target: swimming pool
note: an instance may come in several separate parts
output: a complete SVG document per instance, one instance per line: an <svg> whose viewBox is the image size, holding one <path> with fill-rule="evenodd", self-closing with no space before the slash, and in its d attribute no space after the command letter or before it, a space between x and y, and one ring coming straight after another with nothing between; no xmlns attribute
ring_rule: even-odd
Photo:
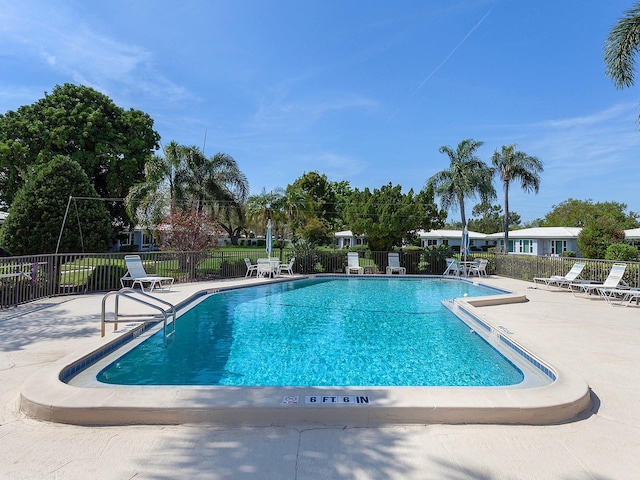
<svg viewBox="0 0 640 480"><path fill-rule="evenodd" d="M518 304L529 301L524 293L512 290L519 282L499 277L472 281L494 286L494 295L448 299L443 302L472 329L516 364L525 374L524 381L515 385L486 387L346 386L311 386L297 387L275 386L169 385L121 385L101 383L95 380L99 372L154 334L160 325L130 323L83 349L50 364L31 375L23 385L20 394L20 410L27 416L48 421L81 425L107 425L205 423L231 427L243 426L310 425L363 427L394 424L451 423L554 424L572 419L591 405L589 386L584 379L563 367L546 363L527 348L527 339L499 324L506 314L520 312ZM213 293L227 293L237 289L252 291L255 286L283 281L292 285L298 280L254 279L179 285L161 296L166 300L172 300L181 313ZM310 278L335 278L335 275L318 275ZM449 279L450 282L471 283L465 279ZM367 275L366 281L376 281L376 276ZM406 281L420 280L412 275Z"/></svg>
<svg viewBox="0 0 640 480"><path fill-rule="evenodd" d="M467 296L475 297L496 294L495 290L460 281L425 279L392 279L323 278L281 283L217 293L209 296L181 316L177 323L175 339L165 346L160 331L100 371L96 379L107 384L137 385L297 386L494 386L519 384L525 377L521 371L442 304L441 300Z"/></svg>

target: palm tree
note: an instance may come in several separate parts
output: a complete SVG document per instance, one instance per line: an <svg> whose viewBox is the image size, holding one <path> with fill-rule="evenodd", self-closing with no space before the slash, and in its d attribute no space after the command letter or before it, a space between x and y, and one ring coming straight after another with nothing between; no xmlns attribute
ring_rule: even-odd
<svg viewBox="0 0 640 480"><path fill-rule="evenodd" d="M282 200L284 212L286 216L288 226L288 230L294 237L294 243L299 231L303 229L306 222L313 210L313 200L307 192L295 185L288 185L285 191Z"/></svg>
<svg viewBox="0 0 640 480"><path fill-rule="evenodd" d="M633 86L635 78L635 57L640 47L640 1L630 9L625 12L624 15L612 29L605 43L604 56L606 68L606 73L613 81L615 86L620 89Z"/></svg>
<svg viewBox="0 0 640 480"><path fill-rule="evenodd" d="M484 142L469 139L462 140L455 151L447 146L440 147L439 151L448 155L450 162L449 168L433 175L427 182L427 187L432 186L436 194L440 197L442 208L447 209L454 206L458 206L460 210L463 231L466 226L465 199L479 196L482 202L489 202L496 197L495 190L492 184L493 170L484 162L476 156L476 151Z"/></svg>
<svg viewBox="0 0 640 480"><path fill-rule="evenodd" d="M495 173L499 176L504 188L504 243L505 249L508 249L509 218L509 199L508 197L510 182L519 180L522 188L527 192L533 191L538 194L540 181L540 174L543 170L543 164L538 158L516 150L517 145L513 144L508 146L502 146L501 152L496 150L492 157L492 162Z"/></svg>
<svg viewBox="0 0 640 480"><path fill-rule="evenodd" d="M249 220L253 223L256 230L266 231L267 221L272 219L273 229L277 236L282 222L285 218L283 207L283 202L284 192L280 187L272 191L268 192L264 189L260 194L250 196L247 201L247 213Z"/></svg>
<svg viewBox="0 0 640 480"><path fill-rule="evenodd" d="M244 222L244 206L249 190L248 182L235 161L229 154L219 153L208 159L199 148L194 146L187 147L171 141L164 150L164 156L153 156L145 166L145 181L132 187L126 200L127 210L131 218L148 226L156 225L168 214L194 209L199 212L208 211L232 237L245 225L233 227L230 222Z"/></svg>
<svg viewBox="0 0 640 480"><path fill-rule="evenodd" d="M185 159L180 177L186 197L192 202L192 207L201 212L208 206L212 206L217 203L229 204L237 201L244 203L248 195L249 187L247 178L240 170L235 160L229 154L219 153L208 159L198 147L192 146L185 149Z"/></svg>
<svg viewBox="0 0 640 480"><path fill-rule="evenodd" d="M172 141L163 150L164 156L154 155L146 162L144 168L145 180L133 186L130 190L125 200L125 205L128 215L134 223L140 223L146 226L158 225L167 214L175 214L178 203L182 200L183 191L180 187L181 182L180 178L185 155L185 148Z"/></svg>

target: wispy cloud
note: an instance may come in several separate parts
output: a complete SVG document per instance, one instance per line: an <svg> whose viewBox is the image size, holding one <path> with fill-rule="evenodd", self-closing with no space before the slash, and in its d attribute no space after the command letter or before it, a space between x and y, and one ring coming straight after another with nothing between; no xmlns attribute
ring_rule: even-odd
<svg viewBox="0 0 640 480"><path fill-rule="evenodd" d="M79 83L93 87L101 91L108 92L113 85L169 100L183 98L189 94L184 89L170 81L154 68L153 54L141 46L125 44L95 29L84 18L79 17L74 9L57 4L41 2L35 7L28 2L3 2L0 17L0 38L5 46L11 45L10 49L16 55L31 57L33 61L38 62L41 68L47 68Z"/></svg>
<svg viewBox="0 0 640 480"><path fill-rule="evenodd" d="M328 114L349 109L363 109L372 110L378 107L378 102L357 94L348 92L334 92L330 91L318 92L311 95L297 97L286 88L275 87L259 99L256 111L251 120L252 127L270 129L275 128L280 129L284 127L295 131L310 126Z"/></svg>
<svg viewBox="0 0 640 480"><path fill-rule="evenodd" d="M520 150L539 157L544 163L540 195L535 201L539 205L544 204L542 212L549 211L552 206L570 198L586 199L590 198L596 201L620 201L637 210L639 206L628 204L637 198L637 180L635 176L623 174L629 170L629 158L636 157L640 147L640 132L636 121L640 107L635 102L619 104L582 116L553 119L522 125L503 126L501 133L505 139L498 139L496 145L511 143L516 139ZM522 213L527 213L527 206L533 199L514 187L512 193L515 209Z"/></svg>

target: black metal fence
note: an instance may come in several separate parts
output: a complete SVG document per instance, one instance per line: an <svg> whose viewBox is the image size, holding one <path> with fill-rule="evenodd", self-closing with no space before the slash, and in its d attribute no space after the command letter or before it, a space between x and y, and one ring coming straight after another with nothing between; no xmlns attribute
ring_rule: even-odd
<svg viewBox="0 0 640 480"><path fill-rule="evenodd" d="M120 279L126 274L125 253L103 254L56 254L0 258L0 307L9 307L51 296L115 290L121 288ZM263 250L249 249L219 250L204 252L139 252L147 273L174 277L176 283L192 282L227 278L244 277L246 270L245 257L255 264L258 258L267 256ZM483 253L473 253L468 258L485 258L489 260L487 273L525 280L530 280L538 276L564 275L578 259L558 257L540 257L525 255ZM295 255L293 271L300 274L331 273L344 273L347 265L347 250L320 250L308 248L273 252L283 262L288 262ZM441 275L446 268L446 258L452 253L438 249L420 249L399 252L400 264L406 268L407 274ZM385 273L388 262L388 252L361 251L359 260L366 273ZM581 277L602 282L606 277L613 262L601 260L581 260L587 264ZM629 286L640 287L640 262L627 262L627 269L624 280Z"/></svg>

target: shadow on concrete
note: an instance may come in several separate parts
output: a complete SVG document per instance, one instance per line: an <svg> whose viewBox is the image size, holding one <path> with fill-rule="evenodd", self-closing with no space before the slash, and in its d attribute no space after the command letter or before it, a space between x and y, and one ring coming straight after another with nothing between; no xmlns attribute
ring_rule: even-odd
<svg viewBox="0 0 640 480"><path fill-rule="evenodd" d="M18 351L43 341L51 341L67 339L84 339L94 336L100 336L100 305L97 301L95 314L84 316L78 316L72 309L64 306L64 302L45 302L20 306L0 312L0 336L3 340L0 344L0 351L7 352Z"/></svg>

